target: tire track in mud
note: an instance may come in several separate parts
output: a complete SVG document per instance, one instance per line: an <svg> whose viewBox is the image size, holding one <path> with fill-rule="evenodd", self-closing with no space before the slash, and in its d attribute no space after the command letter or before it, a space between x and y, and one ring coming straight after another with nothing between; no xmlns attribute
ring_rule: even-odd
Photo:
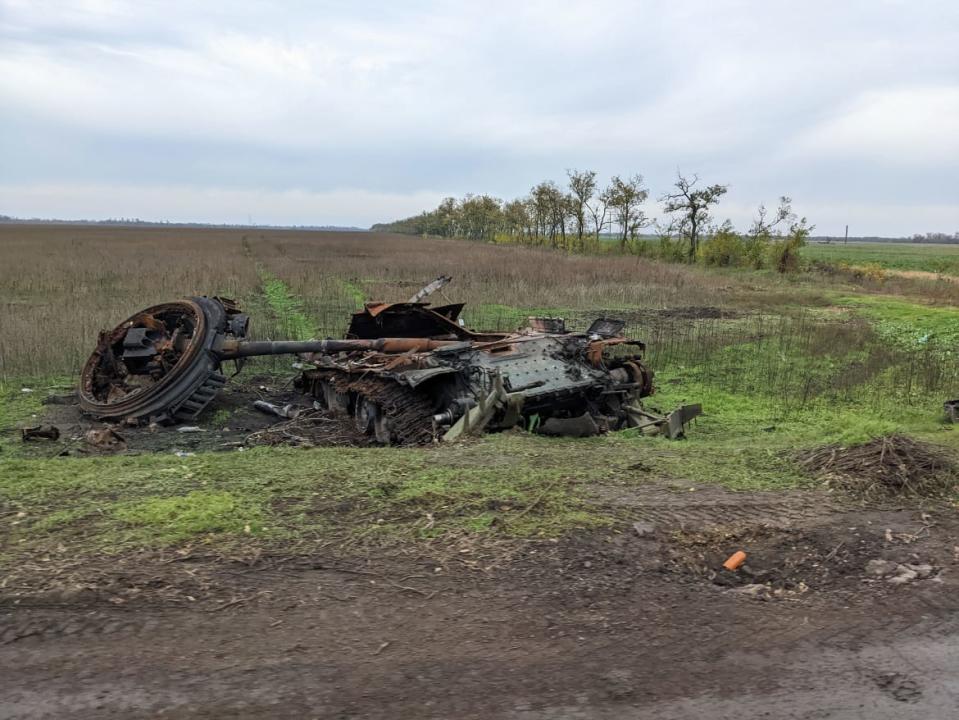
<svg viewBox="0 0 959 720"><path fill-rule="evenodd" d="M703 530L725 526L762 526L774 528L791 528L803 523L816 522L848 509L849 505L840 500L815 491L779 492L736 492L713 486L697 488L694 492L671 488L658 483L628 488L593 487L595 501L608 506L632 520L642 520L654 523L658 528L684 531Z"/></svg>
<svg viewBox="0 0 959 720"><path fill-rule="evenodd" d="M0 647L22 642L31 639L38 641L57 640L69 637L86 638L106 635L123 635L133 637L156 630L163 624L159 617L143 617L142 612L114 611L96 611L78 615L75 610L67 608L47 608L42 610L37 609L22 611L27 617L17 617L11 612L0 624Z"/></svg>

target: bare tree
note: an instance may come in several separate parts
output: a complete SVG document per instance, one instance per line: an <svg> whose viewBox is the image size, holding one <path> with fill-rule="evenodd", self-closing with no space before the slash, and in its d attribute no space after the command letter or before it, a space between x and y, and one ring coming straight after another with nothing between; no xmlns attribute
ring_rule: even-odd
<svg viewBox="0 0 959 720"><path fill-rule="evenodd" d="M779 199L779 206L775 214L771 218L768 214L768 211L764 204L760 204L757 212L757 216L753 221L749 234L753 236L763 236L768 237L778 232L777 227L784 223L791 221L796 217L792 210L791 204L792 200L787 196L781 196Z"/></svg>
<svg viewBox="0 0 959 720"><path fill-rule="evenodd" d="M679 173L675 186L676 192L664 195L660 200L664 205L664 212L675 216L672 225L673 229L682 237L688 241L688 259L691 263L695 259L701 235L710 220L709 207L719 202L719 198L728 191L728 186L716 184L696 189L699 179L695 174L690 180Z"/></svg>
<svg viewBox="0 0 959 720"><path fill-rule="evenodd" d="M593 222L594 236L595 244L598 248L600 235L609 222L608 217L608 212L610 204L610 191L607 187L597 195L595 202L587 207Z"/></svg>

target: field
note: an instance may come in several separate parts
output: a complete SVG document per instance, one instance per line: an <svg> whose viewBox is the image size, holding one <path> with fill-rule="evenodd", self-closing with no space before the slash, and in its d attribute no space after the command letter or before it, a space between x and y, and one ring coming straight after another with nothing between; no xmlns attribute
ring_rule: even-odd
<svg viewBox="0 0 959 720"><path fill-rule="evenodd" d="M830 688L838 710L868 707L870 717L898 717L926 687L925 718L950 706L949 658L957 585L952 575L896 587L863 575L866 562L878 558L950 568L957 563L955 491L927 498L854 496L798 459L824 446L843 448L897 433L929 443L945 458L959 452L959 436L943 419L942 402L958 395L959 284L923 275L877 277L819 271L790 276L686 267L634 257L565 255L547 250L385 234L0 224L0 601L13 610L0 629L0 673L27 683L49 682L53 694L0 695L13 711L96 717L101 706L122 717L150 716L174 695L181 713L390 717L623 717L624 707L643 707L650 717L758 716L784 697L768 689L781 684L801 711L822 709L804 687ZM289 391L290 360L255 360L202 420L203 434L132 433L127 453L85 453L71 409L42 401L69 391L99 331L152 303L198 293L236 298L251 315L256 338L341 336L350 313L368 300L401 300L443 272L454 277L443 298L467 302L466 322L482 329L513 329L529 314L564 316L577 328L598 316L621 316L646 344L657 376L656 408L700 401L705 412L682 442L624 431L587 439L551 439L517 430L453 445L421 448L237 447L257 393ZM950 246L810 246L802 250L809 259L943 274L959 269L959 253ZM721 560L741 547L751 556L751 582L716 574ZM55 445L21 443L19 427L56 422L65 436ZM510 676L505 661L526 660L528 676ZM67 679L85 667L92 692ZM130 669L119 681L110 670L120 657ZM137 680L164 668L146 691ZM887 627L897 627L905 647L889 638ZM250 680L273 693L247 693ZM911 658L908 673L895 663L905 653ZM738 701L727 689L747 685ZM286 715L269 709L280 697ZM594 714L574 715L585 702Z"/></svg>
<svg viewBox="0 0 959 720"><path fill-rule="evenodd" d="M844 263L850 266L876 265L887 270L910 271L949 275L959 275L959 245L908 243L871 243L855 242L846 244L837 242L828 244L822 243L811 243L802 250L803 256L808 259L832 263Z"/></svg>

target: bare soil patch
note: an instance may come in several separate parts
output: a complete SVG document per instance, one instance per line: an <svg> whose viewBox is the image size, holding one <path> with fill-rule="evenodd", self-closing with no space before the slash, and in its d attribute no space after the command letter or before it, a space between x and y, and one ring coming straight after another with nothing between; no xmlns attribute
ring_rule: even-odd
<svg viewBox="0 0 959 720"><path fill-rule="evenodd" d="M217 396L216 400L198 419L193 431L183 432L183 426L132 426L99 422L80 413L75 394L57 395L55 401L45 405L43 414L33 422L56 428L58 438L33 440L22 445L25 454L38 457L157 453L192 453L204 451L234 451L239 448L260 445L324 446L364 446L369 444L368 438L356 430L348 418L337 418L314 408L309 398L271 376L253 376L231 381ZM280 406L292 405L302 413L293 420L262 412L252 406L258 399ZM20 433L20 429L9 429L10 433Z"/></svg>

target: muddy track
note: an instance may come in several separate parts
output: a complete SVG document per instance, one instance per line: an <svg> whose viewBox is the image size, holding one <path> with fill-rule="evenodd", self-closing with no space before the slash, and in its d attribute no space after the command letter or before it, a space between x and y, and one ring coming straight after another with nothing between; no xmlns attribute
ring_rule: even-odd
<svg viewBox="0 0 959 720"><path fill-rule="evenodd" d="M105 568L96 572L107 590L16 595L0 592L0 718L150 718L158 716L209 718L594 718L949 718L959 704L959 521L950 507L924 515L914 509L831 509L804 496L819 514L799 512L801 496L739 495L744 513L732 512L733 497L721 491L703 492L695 502L666 488L650 487L647 516L657 521L637 532L628 524L609 530L467 552L437 546L379 556L268 558L247 566L201 558L184 563L139 557L123 570L128 583L136 566L164 593L154 596L141 577L135 596L121 596ZM729 543L746 543L754 573L777 570L768 580L784 594L755 597L714 572ZM899 586L864 569L873 557L934 565L936 575ZM734 523L721 529L700 514L722 508ZM790 508L790 526L763 524L769 516ZM192 600L169 591L186 577Z"/></svg>
<svg viewBox="0 0 959 720"><path fill-rule="evenodd" d="M598 485L593 488L596 501L620 510L630 517L655 523L662 527L681 529L701 529L712 527L735 525L760 525L784 528L813 523L849 507L849 503L823 492L732 492L713 486L698 486L693 492L687 487L670 487L659 484L650 484L638 487L620 488Z"/></svg>

